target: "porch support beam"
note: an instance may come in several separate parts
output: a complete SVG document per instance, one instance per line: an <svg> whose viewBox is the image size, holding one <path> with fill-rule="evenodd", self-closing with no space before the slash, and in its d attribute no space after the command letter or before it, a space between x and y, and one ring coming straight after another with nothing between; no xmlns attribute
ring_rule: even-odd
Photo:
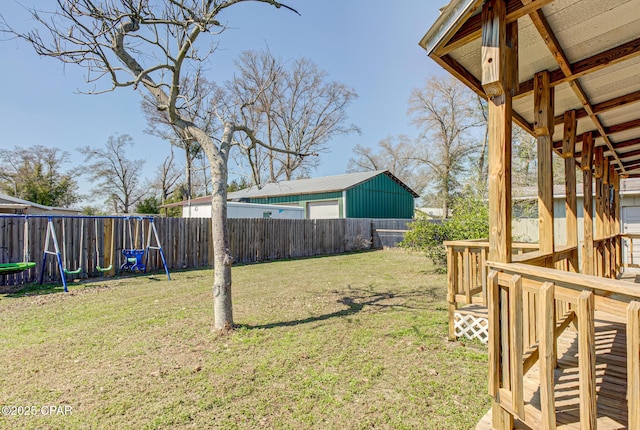
<svg viewBox="0 0 640 430"><path fill-rule="evenodd" d="M605 237L605 199L604 168L605 165L603 153L603 146L595 147L594 153L595 165L594 164L595 187L595 205L596 209L595 232L595 239L598 243L596 250L596 258L595 271L596 276L604 276L604 244L602 241Z"/></svg>
<svg viewBox="0 0 640 430"><path fill-rule="evenodd" d="M554 111L554 89L550 86L549 75L548 71L543 71L535 74L534 99L534 131L537 137L538 165L538 206L539 228L539 244L541 253L554 253L554 220L553 197L553 171L552 160L553 144L552 140Z"/></svg>
<svg viewBox="0 0 640 430"><path fill-rule="evenodd" d="M517 69L512 66L517 63L517 21L507 26L506 19L506 0L487 0L484 4L481 17L482 21L482 77L481 82L488 101L488 149L489 169L488 174L489 210L489 260L511 263L512 242L511 219L511 167L512 137L512 95L513 81L518 82ZM498 397L494 397L492 408L493 427L499 430L512 430L514 423L514 417L500 405ZM490 373L495 376L501 374L502 367L498 356L492 356ZM488 348L499 348L500 340L492 337ZM496 331L503 332L502 328L494 327ZM490 302L490 313L495 304Z"/></svg>
<svg viewBox="0 0 640 430"><path fill-rule="evenodd" d="M615 278L621 275L622 257L622 253L621 238L617 235L621 233L621 212L620 189L620 177L614 168L612 168L613 182L613 207L614 217L613 234L615 234L614 243L614 257L612 258L613 266L613 272Z"/></svg>
<svg viewBox="0 0 640 430"><path fill-rule="evenodd" d="M576 163L575 156L576 130L576 110L566 111L564 117L563 149L562 154L565 165L565 192L566 198L565 202L566 216L566 224L567 246L578 246L578 240L576 181ZM575 272L579 272L578 261L578 254L575 252L569 260L569 270Z"/></svg>
<svg viewBox="0 0 640 430"><path fill-rule="evenodd" d="M583 208L584 230L584 242L582 256L582 273L589 275L593 275L595 273L593 265L594 261L593 244L593 175L592 167L593 165L593 138L591 133L585 133L582 142L581 165L583 172Z"/></svg>
<svg viewBox="0 0 640 430"><path fill-rule="evenodd" d="M603 276L611 278L611 244L612 246L611 233L613 231L612 206L612 202L610 170L611 166L609 157L604 157L604 164L603 188L604 202L604 234L606 241L603 245L603 264L604 270Z"/></svg>
<svg viewBox="0 0 640 430"><path fill-rule="evenodd" d="M504 0L488 0L483 8L482 84L488 98L489 124L488 123L489 137L488 153L489 157L489 172L488 179L490 212L489 259L493 261L511 262L511 176L512 92L510 86L512 78L507 62L514 64L517 60L517 45L514 45L512 38L517 31L516 23L510 24L508 32L505 17L506 9ZM511 35L510 40L513 50L507 45L507 32Z"/></svg>

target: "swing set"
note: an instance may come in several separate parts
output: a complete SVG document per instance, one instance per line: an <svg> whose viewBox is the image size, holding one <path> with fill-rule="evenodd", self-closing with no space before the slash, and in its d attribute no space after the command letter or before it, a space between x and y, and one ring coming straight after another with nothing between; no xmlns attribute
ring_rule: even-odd
<svg viewBox="0 0 640 430"><path fill-rule="evenodd" d="M23 255L23 262L7 263L0 263L0 275L7 275L19 273L30 269L36 266L36 263L29 261L29 226L28 219L25 218L24 225Z"/></svg>
<svg viewBox="0 0 640 430"><path fill-rule="evenodd" d="M83 256L85 229L85 220L93 220L95 236L95 269L101 273L114 272L115 246L115 220L121 219L124 223L123 228L122 254L125 262L120 266L120 271L142 272L146 273L150 251L154 250L159 252L167 278L171 279L153 217L145 216L130 217L126 216L67 216L29 215L13 216L9 217L17 217L25 219L24 232L24 239L23 262L9 263L0 263L0 275L5 275L22 272L36 266L35 262L29 262L28 244L29 218L47 218L47 227L39 283L43 284L46 264L48 255L55 256L56 262L65 292L67 292L67 276L79 275L85 271L83 264ZM106 267L102 266L100 251L98 219L105 219L112 220L110 242L109 263ZM68 236L67 220L81 218L77 261L73 261L73 257L67 252ZM62 250L60 249L54 221L61 218L62 228ZM148 224L146 242L146 247L142 247L142 242L145 236L145 224ZM128 232L129 247L126 242Z"/></svg>

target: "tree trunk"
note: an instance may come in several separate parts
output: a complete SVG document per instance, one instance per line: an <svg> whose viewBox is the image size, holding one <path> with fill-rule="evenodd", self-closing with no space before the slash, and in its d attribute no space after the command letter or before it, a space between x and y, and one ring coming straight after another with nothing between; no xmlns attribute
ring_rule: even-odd
<svg viewBox="0 0 640 430"><path fill-rule="evenodd" d="M231 288L232 284L231 271L232 258L229 248L229 242L227 226L227 181L228 177L226 156L223 151L217 152L212 141L208 144L203 145L210 162L212 185L212 238L214 257L214 278L213 285L214 307L214 329L224 333L233 330L233 317ZM230 145L234 130L232 124L225 124L221 147L225 147L225 141Z"/></svg>
<svg viewBox="0 0 640 430"><path fill-rule="evenodd" d="M190 154L188 149L185 149L186 155L185 159L186 179L186 185L187 199L191 199L193 195L192 192L192 158Z"/></svg>

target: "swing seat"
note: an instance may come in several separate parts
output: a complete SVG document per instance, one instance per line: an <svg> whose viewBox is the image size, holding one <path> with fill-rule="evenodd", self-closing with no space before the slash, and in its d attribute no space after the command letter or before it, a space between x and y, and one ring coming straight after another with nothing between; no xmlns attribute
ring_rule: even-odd
<svg viewBox="0 0 640 430"><path fill-rule="evenodd" d="M112 270L113 265L109 265L109 266L105 268L99 267L101 266L96 266L96 270L100 271L101 272L107 272L111 270Z"/></svg>
<svg viewBox="0 0 640 430"><path fill-rule="evenodd" d="M78 269L74 270L63 269L64 273L67 274L72 275L79 274L82 272L82 268L80 266Z"/></svg>
<svg viewBox="0 0 640 430"><path fill-rule="evenodd" d="M143 262L142 259L145 253L145 249L123 249L122 252L126 259L125 263L120 266L121 270L138 271L142 271L146 270L146 266Z"/></svg>
<svg viewBox="0 0 640 430"><path fill-rule="evenodd" d="M25 271L32 268L36 266L36 262L21 262L17 263L0 263L0 275L6 275L18 273Z"/></svg>

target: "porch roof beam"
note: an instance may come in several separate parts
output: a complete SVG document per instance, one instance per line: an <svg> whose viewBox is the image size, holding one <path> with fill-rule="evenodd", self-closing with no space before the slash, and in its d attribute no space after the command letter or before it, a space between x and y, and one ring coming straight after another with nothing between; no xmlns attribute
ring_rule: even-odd
<svg viewBox="0 0 640 430"><path fill-rule="evenodd" d="M443 56L461 47L474 40L479 39L482 35L482 14L478 13L465 22L462 26L450 39L447 44L436 51L437 56ZM551 3L556 0L536 0L526 5L520 0L506 0L506 23L508 24L516 21L520 18Z"/></svg>
<svg viewBox="0 0 640 430"><path fill-rule="evenodd" d="M479 96L486 100L487 97L480 81L449 55L445 55L441 57L435 56L432 58L441 66L459 79L475 92ZM512 115L513 121L531 134L533 134L533 125L531 124L519 114L513 110Z"/></svg>
<svg viewBox="0 0 640 430"><path fill-rule="evenodd" d="M636 128L640 128L640 119L636 119L627 122L618 124L608 127L604 127L604 133L608 135L622 132L631 130ZM582 139L584 135L591 132L594 139L602 137L602 131L590 131L582 134L577 137L578 141ZM554 149L559 150L562 148L562 140L554 141ZM632 142L630 141L626 141L620 144L624 145L627 142ZM617 147L618 144L614 143L612 144Z"/></svg>
<svg viewBox="0 0 640 430"><path fill-rule="evenodd" d="M638 102L640 101L640 91L636 91L607 101L592 105L593 112L596 114L601 114L626 105ZM588 116L589 115L586 110L584 108L576 110L576 119L580 119ZM554 117L554 124L557 125L563 124L564 118L564 114Z"/></svg>
<svg viewBox="0 0 640 430"><path fill-rule="evenodd" d="M572 72L570 76L566 77L562 69L553 70L550 74L550 82L551 86L556 86L563 83L568 83L588 74L601 70L606 67L616 64L634 57L640 54L640 38L637 38L621 45L599 53L569 65ZM534 78L530 80L520 83L520 90L516 97L521 97L529 95L533 92L534 84Z"/></svg>
<svg viewBox="0 0 640 430"><path fill-rule="evenodd" d="M569 61L548 22L542 10L538 9L530 13L529 16L541 37L542 37L559 66L565 78L570 78L573 74ZM604 132L604 128L601 122L597 116L587 96L580 83L576 80L570 82L571 87L576 96L580 101L585 111L591 119L597 130L601 132L603 140L620 166L621 169L624 173L624 168L613 147L609 138ZM521 0L524 5L532 4L533 0Z"/></svg>

